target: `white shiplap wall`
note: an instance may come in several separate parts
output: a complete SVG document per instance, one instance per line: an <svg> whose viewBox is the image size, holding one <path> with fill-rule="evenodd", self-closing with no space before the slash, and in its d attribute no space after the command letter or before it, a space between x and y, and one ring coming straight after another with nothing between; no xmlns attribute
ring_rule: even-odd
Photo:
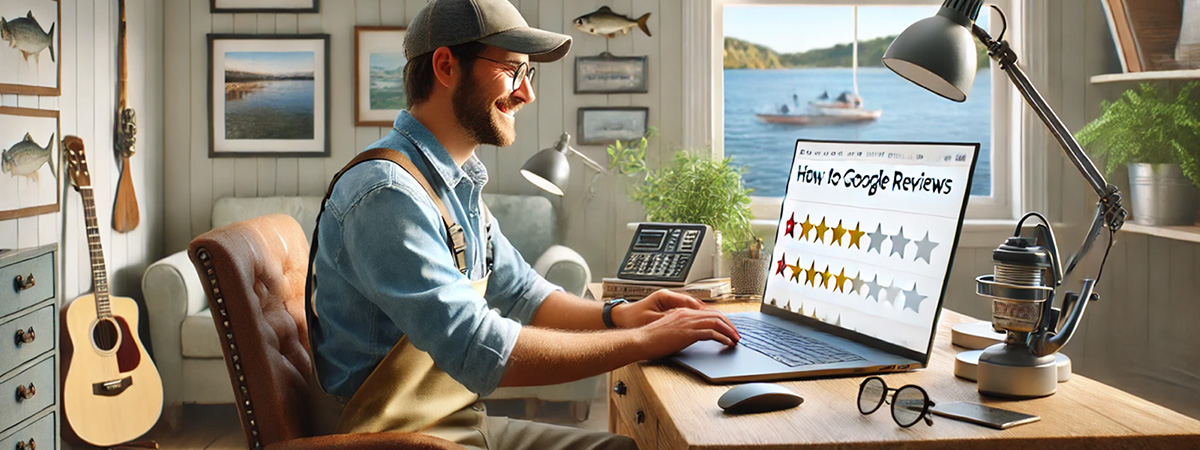
<svg viewBox="0 0 1200 450"><path fill-rule="evenodd" d="M162 0L127 0L127 34L129 65L129 100L138 117L137 152L131 162L131 172L140 212L140 225L129 233L117 233L111 229L112 211L119 175L119 163L113 150L112 136L116 105L117 2L108 0L61 0L61 21L56 28L61 35L62 48L55 50L62 68L61 97L0 94L0 105L59 110L61 134L79 136L83 139L97 206L98 222L113 294L140 298L140 280L143 269L162 254L163 151L162 96ZM70 187L64 189L59 212L0 222L0 248L27 247L59 243L61 270L60 294L66 300L91 290L91 274L81 199ZM58 181L68 178L64 171Z"/></svg>

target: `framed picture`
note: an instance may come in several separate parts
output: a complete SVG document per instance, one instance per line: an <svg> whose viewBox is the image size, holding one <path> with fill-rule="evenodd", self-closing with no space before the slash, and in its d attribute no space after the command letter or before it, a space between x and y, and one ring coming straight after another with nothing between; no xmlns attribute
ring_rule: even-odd
<svg viewBox="0 0 1200 450"><path fill-rule="evenodd" d="M641 138L648 130L648 107L586 107L578 109L578 126L577 141L582 144L606 144L618 140L629 140Z"/></svg>
<svg viewBox="0 0 1200 450"><path fill-rule="evenodd" d="M209 97L210 157L259 157L263 156L316 157L329 155L329 34L295 35L244 35L208 34L209 63Z"/></svg>
<svg viewBox="0 0 1200 450"><path fill-rule="evenodd" d="M61 66L59 62L61 55L61 6L59 0L0 0L0 72L0 93L54 96L60 96Z"/></svg>
<svg viewBox="0 0 1200 450"><path fill-rule="evenodd" d="M59 116L58 111L9 107L0 107L0 149L2 153L0 160L0 191L6 194L0 196L0 220L51 213L58 211L61 172Z"/></svg>
<svg viewBox="0 0 1200 450"><path fill-rule="evenodd" d="M210 12L215 13L314 13L319 12L319 0L210 0Z"/></svg>
<svg viewBox="0 0 1200 450"><path fill-rule="evenodd" d="M575 62L575 73L574 90L575 94L588 93L648 93L647 56L619 57L605 52L598 56L586 57L576 57Z"/></svg>
<svg viewBox="0 0 1200 450"><path fill-rule="evenodd" d="M357 26L355 30L355 117L357 126L375 126L388 127L392 125L400 111L406 107L406 97L404 89L404 67L407 62L403 47L405 27L379 27Z"/></svg>

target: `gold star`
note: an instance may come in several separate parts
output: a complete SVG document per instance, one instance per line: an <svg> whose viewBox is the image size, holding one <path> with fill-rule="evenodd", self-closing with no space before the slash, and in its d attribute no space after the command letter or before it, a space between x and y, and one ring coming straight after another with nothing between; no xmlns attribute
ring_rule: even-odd
<svg viewBox="0 0 1200 450"><path fill-rule="evenodd" d="M814 226L809 219L809 216L806 215L806 219L801 225L802 228L801 235L805 240L808 240L808 234L810 230L814 228Z"/></svg>
<svg viewBox="0 0 1200 450"><path fill-rule="evenodd" d="M788 265L788 267L792 272L790 279L795 281L798 283L800 282L799 278L800 274L804 272L804 269L800 265L800 260L798 257L795 265Z"/></svg>
<svg viewBox="0 0 1200 450"><path fill-rule="evenodd" d="M851 278L846 276L845 275L845 271L843 267L840 272L836 277L836 283L835 290L842 292L844 292L844 283Z"/></svg>
<svg viewBox="0 0 1200 450"><path fill-rule="evenodd" d="M827 288L830 281L833 275L829 270L828 264L823 273L821 273L822 277L822 287Z"/></svg>
<svg viewBox="0 0 1200 450"><path fill-rule="evenodd" d="M862 236L867 233L860 230L860 223L856 223L856 228L853 230L848 230L850 234L850 242L847 247L848 249L850 244L858 248L861 248L860 244L860 240Z"/></svg>
<svg viewBox="0 0 1200 450"><path fill-rule="evenodd" d="M831 246L835 241L840 247L842 238L848 230L842 227L842 222L843 221L839 220L838 224L833 230L833 237L830 244Z"/></svg>
<svg viewBox="0 0 1200 450"><path fill-rule="evenodd" d="M825 225L825 218L823 217L820 224L815 227L817 233L814 242L819 241L824 242L824 233L830 228Z"/></svg>
<svg viewBox="0 0 1200 450"><path fill-rule="evenodd" d="M820 272L815 271L815 260L810 266L810 268L807 272L805 284L810 284L815 287L816 284L814 280L815 276Z"/></svg>

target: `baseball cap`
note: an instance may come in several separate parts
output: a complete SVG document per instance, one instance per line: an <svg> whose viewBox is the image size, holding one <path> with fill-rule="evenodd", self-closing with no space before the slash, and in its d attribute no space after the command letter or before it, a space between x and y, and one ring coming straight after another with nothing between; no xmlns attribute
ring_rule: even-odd
<svg viewBox="0 0 1200 450"><path fill-rule="evenodd" d="M419 10L407 30L404 41L405 56L409 59L434 51L439 47L456 45L474 41L528 55L532 62L553 62L568 54L572 37L530 27L517 9L507 0L432 0Z"/></svg>

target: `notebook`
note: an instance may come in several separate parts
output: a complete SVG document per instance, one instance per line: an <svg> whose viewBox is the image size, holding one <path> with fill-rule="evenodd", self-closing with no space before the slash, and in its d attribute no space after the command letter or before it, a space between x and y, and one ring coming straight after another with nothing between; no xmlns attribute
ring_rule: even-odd
<svg viewBox="0 0 1200 450"><path fill-rule="evenodd" d="M669 358L711 382L736 382L895 372L927 366L962 224L980 144L972 143L865 142L797 140L761 305L758 312L729 314L743 338L732 349L713 341L701 341Z"/></svg>

